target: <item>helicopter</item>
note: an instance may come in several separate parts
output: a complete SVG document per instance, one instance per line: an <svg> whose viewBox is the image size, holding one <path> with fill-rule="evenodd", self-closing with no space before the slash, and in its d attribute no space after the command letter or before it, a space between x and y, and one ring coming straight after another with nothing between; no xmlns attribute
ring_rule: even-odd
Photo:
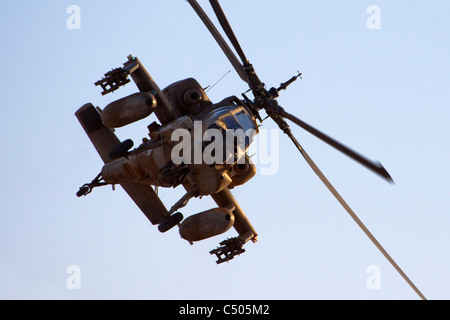
<svg viewBox="0 0 450 320"><path fill-rule="evenodd" d="M353 219L386 258L421 298L426 299L423 295L371 233L324 175L292 133L287 120L300 127L392 184L392 177L379 161L373 161L286 111L277 101L280 91L284 90L301 76L300 72L276 87L266 88L242 49L232 29L218 0L209 0L217 19L233 48L234 52L196 0L187 0L218 44L241 79L248 85L249 89L241 98L230 96L218 102L212 102L201 85L193 78L184 79L173 83L161 90L137 57L129 55L124 65L108 72L94 84L102 88L102 96L113 92L133 80L140 91L112 102L102 109L87 103L75 112L76 116L104 163L100 172L92 181L81 186L76 194L79 197L88 195L94 188L106 185L120 185L153 225L157 225L160 232L164 233L177 226L181 237L192 244L224 233L233 227L238 235L220 242L219 246L208 253L217 257L217 264L230 261L236 256L245 252L244 246L248 241L257 242L258 234L232 194L231 190L246 183L256 175L256 168L247 152L263 121L268 118L272 119L283 133L290 139L314 172ZM135 148L132 139L120 141L113 131L147 117L154 113L158 120L148 125L148 138L143 138L141 144ZM179 210L188 204L190 199L210 195L218 207L185 217ZM157 187L174 188L181 185L186 189L186 194L168 209L155 191ZM253 98L248 97L247 92L252 92ZM261 112L267 114L263 120Z"/></svg>

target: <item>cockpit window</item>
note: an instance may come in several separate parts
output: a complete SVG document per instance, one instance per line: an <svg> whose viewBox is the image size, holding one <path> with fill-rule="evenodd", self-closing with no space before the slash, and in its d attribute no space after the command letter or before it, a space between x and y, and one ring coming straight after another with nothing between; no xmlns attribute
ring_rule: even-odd
<svg viewBox="0 0 450 320"><path fill-rule="evenodd" d="M239 106L224 106L217 108L208 114L207 121L209 122L208 129L219 129L223 138L222 152L223 158L223 162L232 163L240 160L244 156L254 137L258 132L257 126L246 110ZM207 148L210 143L205 143L203 147Z"/></svg>
<svg viewBox="0 0 450 320"><path fill-rule="evenodd" d="M241 129L241 127L235 118L232 114L229 115L223 118L224 121L227 127L227 129L232 129L234 130Z"/></svg>
<svg viewBox="0 0 450 320"><path fill-rule="evenodd" d="M209 113L210 114L206 117L205 121L211 120L212 119L217 118L226 113L231 111L234 107L230 106L223 106L216 109Z"/></svg>
<svg viewBox="0 0 450 320"><path fill-rule="evenodd" d="M255 126L254 122L250 119L249 115L243 110L239 112L234 115L244 131L246 131L249 129L256 129Z"/></svg>

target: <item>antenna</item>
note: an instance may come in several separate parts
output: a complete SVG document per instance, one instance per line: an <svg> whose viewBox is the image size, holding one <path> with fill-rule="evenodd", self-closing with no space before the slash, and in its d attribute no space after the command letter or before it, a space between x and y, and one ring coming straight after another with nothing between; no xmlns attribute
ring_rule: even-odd
<svg viewBox="0 0 450 320"><path fill-rule="evenodd" d="M230 70L218 80L211 86L206 86L208 87L204 88L205 92L208 92L210 90L223 79L232 71Z"/></svg>

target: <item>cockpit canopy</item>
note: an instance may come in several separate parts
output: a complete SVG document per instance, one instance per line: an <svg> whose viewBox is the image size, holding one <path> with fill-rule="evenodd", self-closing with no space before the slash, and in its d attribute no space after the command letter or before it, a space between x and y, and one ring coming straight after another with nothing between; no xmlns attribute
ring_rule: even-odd
<svg viewBox="0 0 450 320"><path fill-rule="evenodd" d="M230 98L210 107L199 115L203 122L207 141L204 144L204 148L216 141L219 136L223 144L222 149L224 162L229 163L233 163L242 159L254 138L258 132L258 127L253 117L245 105L236 103L234 99Z"/></svg>

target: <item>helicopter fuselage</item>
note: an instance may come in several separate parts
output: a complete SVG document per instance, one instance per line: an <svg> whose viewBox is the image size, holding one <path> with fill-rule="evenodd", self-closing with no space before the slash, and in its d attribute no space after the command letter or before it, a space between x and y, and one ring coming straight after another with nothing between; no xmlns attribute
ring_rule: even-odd
<svg viewBox="0 0 450 320"><path fill-rule="evenodd" d="M185 115L161 126L153 124L149 126L151 139L144 138L142 143L139 147L104 165L101 172L103 179L109 184L140 183L163 187L175 187L181 184L188 188L195 188L198 195L209 195L219 192L225 188L232 188L248 181L256 174L256 169L246 152L258 130L255 122L247 108L235 97L230 97L216 104L211 104L193 116Z"/></svg>

